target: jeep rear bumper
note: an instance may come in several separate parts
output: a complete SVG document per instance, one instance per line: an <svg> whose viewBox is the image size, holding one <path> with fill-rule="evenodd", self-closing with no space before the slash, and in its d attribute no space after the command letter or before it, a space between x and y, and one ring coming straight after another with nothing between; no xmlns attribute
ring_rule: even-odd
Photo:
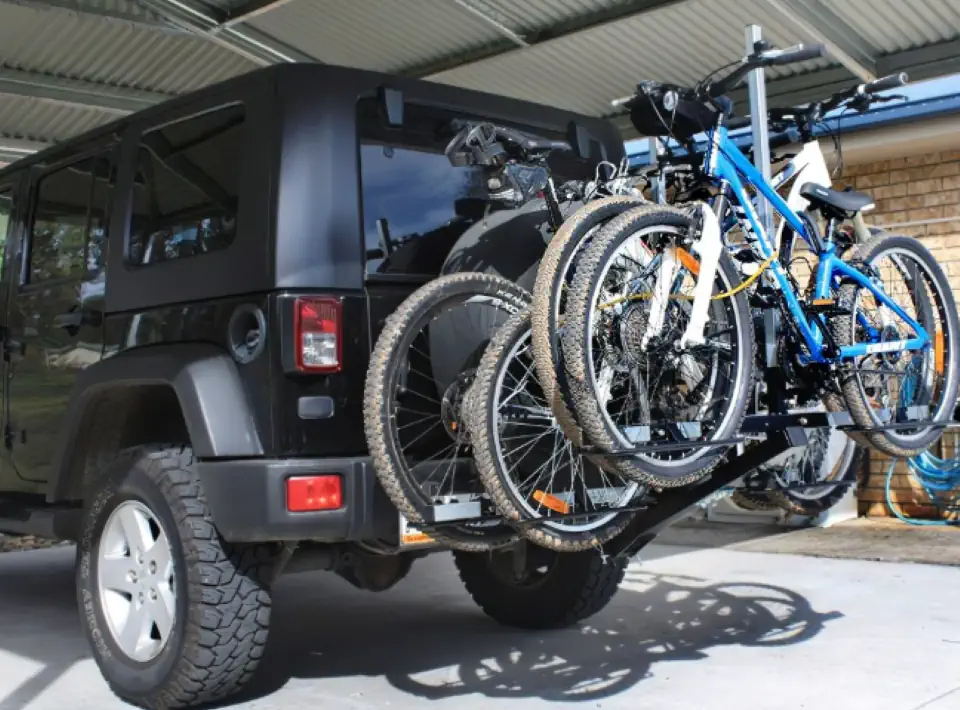
<svg viewBox="0 0 960 710"><path fill-rule="evenodd" d="M215 525L224 539L230 542L253 542L314 540L328 542L371 540L378 539L395 542L398 536L398 514L378 483L369 457L335 459L273 459L209 460L198 462L198 471ZM290 476L337 474L342 476L342 505L339 509L310 512L289 512L286 501L286 481Z"/></svg>

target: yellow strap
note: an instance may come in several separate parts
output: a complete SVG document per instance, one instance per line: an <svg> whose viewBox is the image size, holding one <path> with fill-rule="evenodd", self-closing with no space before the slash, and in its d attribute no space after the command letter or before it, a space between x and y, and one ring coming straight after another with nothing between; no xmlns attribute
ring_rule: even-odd
<svg viewBox="0 0 960 710"><path fill-rule="evenodd" d="M750 276L740 284L731 290L712 296L710 300L722 300L734 296L750 286L773 261L777 255L773 254L760 265L756 272ZM626 296L622 296L599 305L597 309L601 310L615 306L626 301L643 300L651 297L652 292L645 292ZM693 301L693 296L682 294L671 294L668 298L671 300Z"/></svg>

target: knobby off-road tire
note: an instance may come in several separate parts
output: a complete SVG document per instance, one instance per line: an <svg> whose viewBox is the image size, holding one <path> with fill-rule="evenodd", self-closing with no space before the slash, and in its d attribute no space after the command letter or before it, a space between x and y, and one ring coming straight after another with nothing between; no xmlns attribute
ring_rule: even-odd
<svg viewBox="0 0 960 710"><path fill-rule="evenodd" d="M532 337L529 311L524 311L511 317L499 330L484 353L473 384L464 404L466 422L470 431L475 459L482 484L494 501L499 512L509 521L520 522L543 517L526 508L522 496L507 479L509 472L503 470L503 458L500 451L498 426L493 415L497 410L499 395L498 383L509 364L509 355L524 338ZM551 550L569 552L598 547L620 533L634 517L635 511L596 516L602 519L609 518L592 528L579 530L566 529L560 522L521 526L521 533L531 542ZM623 480L624 486L633 487L635 496L641 492L636 484Z"/></svg>
<svg viewBox="0 0 960 710"><path fill-rule="evenodd" d="M528 561L528 574L537 574L533 579L509 580L501 568L509 567L509 558L499 565L493 555L510 556L510 552L474 553L454 552L454 560L465 588L484 613L499 623L507 626L528 629L552 629L570 626L588 618L599 612L612 600L625 573L627 561L616 559L605 561L598 550L560 553L543 550L538 553L545 560ZM546 572L539 575L534 568L545 568Z"/></svg>
<svg viewBox="0 0 960 710"><path fill-rule="evenodd" d="M751 491L738 489L731 492L731 501L738 507L744 510L751 511L771 511L778 510L779 506L771 500L769 492L765 491Z"/></svg>
<svg viewBox="0 0 960 710"><path fill-rule="evenodd" d="M775 489L769 492L771 502L784 511L800 516L811 517L819 516L834 507L845 495L850 488L850 485L839 485L832 488L826 487L820 490L825 492L814 498L804 498L791 491L784 491ZM842 459L838 465L843 467L830 480L839 484L855 482L866 450L851 440L847 442Z"/></svg>
<svg viewBox="0 0 960 710"><path fill-rule="evenodd" d="M565 435L577 446L583 445L583 434L570 409L563 399L562 388L558 387L557 378L565 377L560 365L562 354L558 338L559 331L558 312L562 290L567 286L567 276L587 238L605 223L629 210L646 204L643 199L631 197L609 197L587 203L568 218L549 242L537 272L531 309L532 337L531 343L537 374L544 392ZM599 459L595 463L611 470L609 462Z"/></svg>
<svg viewBox="0 0 960 710"><path fill-rule="evenodd" d="M434 310L440 308L446 303L463 302L468 298L485 298L509 315L529 307L530 297L528 292L504 278L489 274L466 272L442 276L428 283L409 296L387 320L372 353L365 383L364 404L364 418L365 434L377 477L391 501L413 525L425 523L421 510L433 503L424 494L417 483L411 479L405 465L400 464L401 453L393 436L391 404L401 360L418 334L416 324ZM470 551L482 551L517 540L519 536L510 526L502 525L478 527L463 525L429 531L432 538L451 548Z"/></svg>
<svg viewBox="0 0 960 710"><path fill-rule="evenodd" d="M144 446L123 451L106 470L90 492L77 552L76 583L83 628L100 670L114 693L134 705L159 710L191 707L223 700L240 690L252 676L265 650L271 613L271 586L277 572L283 549L275 544L231 544L222 540L216 530L195 470L192 449L181 446ZM143 506L150 511L170 544L175 594L174 628L157 656L146 662L138 662L122 651L105 615L99 574L104 528L112 513L122 506Z"/></svg>
<svg viewBox="0 0 960 710"><path fill-rule="evenodd" d="M653 207L644 206L625 213L608 223L579 258L576 275L568 297L566 313L567 324L562 343L565 378L558 383L569 388L569 398L586 439L602 450L611 451L631 446L600 407L592 375L590 317L593 310L595 293L604 275L606 265L623 243L644 229L668 228L683 231L691 229L691 219L685 212L673 207L657 205ZM754 328L746 296L741 292L729 298L736 355L731 382L726 389L733 393L728 399L720 424L711 436L711 440L727 439L735 435L745 415L749 396L753 389L755 353ZM656 488L680 487L701 479L723 461L728 451L700 449L701 453L691 460L665 465L647 458L614 457L615 470L621 475ZM722 251L717 274L721 291L729 291L741 282L728 253Z"/></svg>
<svg viewBox="0 0 960 710"><path fill-rule="evenodd" d="M855 482L866 449L849 440L846 444L840 461L837 462L838 469L830 479L838 486L816 489L823 493L816 497L806 498L793 491L786 491L775 488L763 491L737 489L731 495L732 503L745 510L760 511L782 510L795 515L807 517L816 517L833 508L844 496L849 489L849 485L839 485Z"/></svg>
<svg viewBox="0 0 960 710"><path fill-rule="evenodd" d="M955 410L960 379L960 328L954 296L947 277L928 249L914 238L883 233L858 246L854 256L869 265L885 252L906 254L911 257L911 262L919 265L922 272L919 276L933 292L938 301L930 304L922 290L918 290L919 302L914 304L922 326L925 311L929 321L938 317L945 330L943 337L946 349L942 390L939 403L929 421L940 422L951 420ZM870 446L887 455L898 457L910 457L919 454L942 435L942 429L935 428L903 433L891 430L860 432L857 439L863 438ZM858 427L871 427L879 424L861 388L854 368L848 363L841 375L842 396L847 409ZM830 321L833 335L839 347L856 344L856 319L855 312L850 315L838 316ZM852 309L857 305L860 288L856 283L845 283L839 288L838 306Z"/></svg>

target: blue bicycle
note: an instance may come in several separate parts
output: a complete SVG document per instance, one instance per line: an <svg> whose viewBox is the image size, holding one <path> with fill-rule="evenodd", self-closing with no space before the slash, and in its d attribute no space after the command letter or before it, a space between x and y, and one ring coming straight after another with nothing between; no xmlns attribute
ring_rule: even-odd
<svg viewBox="0 0 960 710"><path fill-rule="evenodd" d="M857 439L891 455L908 456L924 450L942 432L942 423L951 419L957 397L960 326L948 280L930 252L916 239L882 232L840 253L838 243L848 244L845 226L874 205L871 196L815 183L803 184L800 193L810 206L802 213L793 210L726 135L732 105L723 95L753 69L814 59L824 53L820 46L776 50L762 44L720 81L705 80L692 89L646 81L627 104L635 127L644 135L670 135L681 143L704 131L708 141L701 172L714 191L711 201L637 207L608 222L579 256L566 301L564 330L560 338L570 404L586 439L609 455L622 475L658 487L683 485L706 475L733 445L754 387L756 346L751 308L770 312L781 325L763 334L763 348L781 351L774 361L788 365L763 372L766 389L815 388L831 410L846 409L855 422ZM737 257L757 263L754 276L742 282L722 239L721 220L733 212L749 247ZM783 264L796 237L808 245L816 262L810 283L802 287ZM781 239L775 247L753 204L759 194L783 220Z"/></svg>

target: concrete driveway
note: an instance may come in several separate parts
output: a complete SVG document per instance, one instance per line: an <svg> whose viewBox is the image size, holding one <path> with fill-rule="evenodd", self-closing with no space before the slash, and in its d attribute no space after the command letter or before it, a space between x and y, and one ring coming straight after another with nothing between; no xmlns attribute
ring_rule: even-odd
<svg viewBox="0 0 960 710"><path fill-rule="evenodd" d="M261 710L407 708L527 710L570 703L573 708L622 708L632 710L781 710L785 708L842 708L848 710L954 710L960 707L960 568L829 559L715 549L655 546L631 570L613 605L582 627L551 633L523 633L499 627L482 616L463 591L447 554L419 561L410 576L393 590L379 595L356 591L331 574L292 575L280 583L272 644L258 681L234 707ZM83 642L73 600L71 548L0 554L0 710L107 710L124 707L106 688Z"/></svg>

